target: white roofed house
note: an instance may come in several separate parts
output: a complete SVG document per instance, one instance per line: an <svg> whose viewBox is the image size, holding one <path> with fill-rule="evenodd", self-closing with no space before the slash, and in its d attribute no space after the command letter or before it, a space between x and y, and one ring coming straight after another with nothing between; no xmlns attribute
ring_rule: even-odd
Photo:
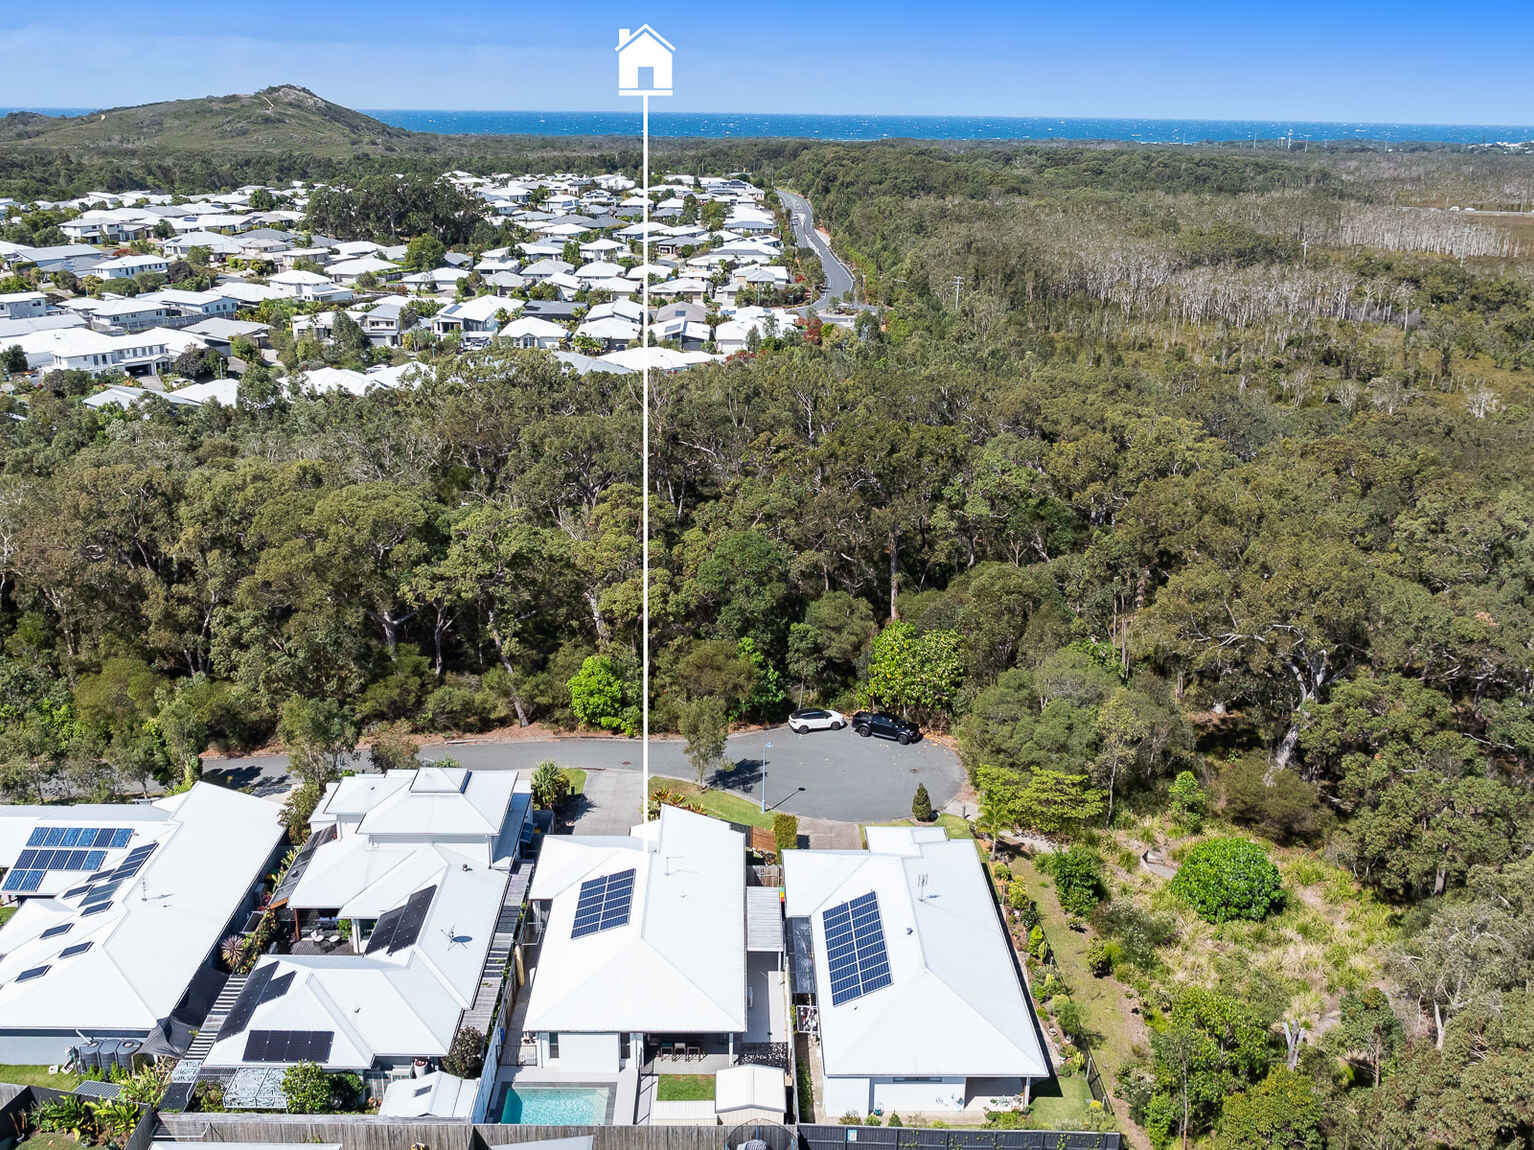
<svg viewBox="0 0 1534 1150"><path fill-rule="evenodd" d="M102 261L93 267L90 274L103 279L130 279L142 273L166 273L169 266L169 260L163 255L129 255Z"/></svg>
<svg viewBox="0 0 1534 1150"><path fill-rule="evenodd" d="M1 888L23 898L21 907L0 932L0 1063L49 1064L65 1062L70 1049L92 1041L165 1039L199 1024L224 980L214 967L219 942L236 929L253 906L258 882L276 866L286 836L275 807L266 801L204 782L185 792L146 804L21 807L0 807L0 859L9 868Z"/></svg>
<svg viewBox="0 0 1534 1150"><path fill-rule="evenodd" d="M868 827L866 851L801 850L784 853L785 909L795 947L796 994L814 994L819 1025L825 1112L833 1115L899 1111L903 1115L980 1109L1030 1097L1032 1083L1052 1075L1030 998L972 842L948 839L942 828Z"/></svg>
<svg viewBox="0 0 1534 1150"><path fill-rule="evenodd" d="M466 346L488 343L504 324L505 317L517 310L503 298L492 295L478 297L449 305L438 312L430 320L432 330L439 335L460 333Z"/></svg>
<svg viewBox="0 0 1534 1150"><path fill-rule="evenodd" d="M325 267L324 274L340 285L353 287L362 276L369 275L380 282L388 282L400 278L404 272L396 263L370 255L364 255L331 263Z"/></svg>
<svg viewBox="0 0 1534 1150"><path fill-rule="evenodd" d="M446 1055L466 1014L494 1003L505 958L489 962L493 944L516 929L502 914L521 905L521 836L531 802L516 772L427 767L350 776L330 785L310 822L312 836L272 900L279 914L292 914L296 929L292 953L267 957L252 973L204 1064L212 1068L272 1067L310 1059L332 1070L380 1071Z"/></svg>
<svg viewBox="0 0 1534 1150"><path fill-rule="evenodd" d="M552 350L561 346L570 334L560 324L535 316L524 315L508 323L499 333L500 337L508 340L520 347Z"/></svg>
<svg viewBox="0 0 1534 1150"><path fill-rule="evenodd" d="M48 297L42 292L36 291L26 291L0 294L0 319L9 320L18 320L34 318L47 315L49 311Z"/></svg>
<svg viewBox="0 0 1534 1150"><path fill-rule="evenodd" d="M349 289L339 286L325 275L302 270L294 270L279 273L270 277L267 283L286 297L304 301L348 301L352 295Z"/></svg>
<svg viewBox="0 0 1534 1150"><path fill-rule="evenodd" d="M747 887L743 835L722 821L670 806L622 837L551 836L545 840L529 894L536 933L541 934L523 1025L525 1043L536 1044L536 1065L542 1070L618 1079L675 1061L706 1072L734 1064L754 1031L768 1043L773 1019L786 1017L785 999L748 990ZM783 936L772 890L777 931L757 945L774 948L765 964L778 966Z"/></svg>
<svg viewBox="0 0 1534 1150"><path fill-rule="evenodd" d="M636 321L617 315L608 315L594 319L589 318L576 328L576 339L588 339L596 341L604 352L628 348L639 340L640 326Z"/></svg>

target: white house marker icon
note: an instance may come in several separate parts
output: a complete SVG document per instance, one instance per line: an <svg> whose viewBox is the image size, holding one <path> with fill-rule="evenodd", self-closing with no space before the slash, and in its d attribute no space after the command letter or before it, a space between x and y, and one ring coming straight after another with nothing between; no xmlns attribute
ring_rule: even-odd
<svg viewBox="0 0 1534 1150"><path fill-rule="evenodd" d="M650 211L649 112L650 96L671 96L673 46L645 23L635 32L623 27L618 33L619 95L642 97L642 165L643 199L642 264L649 267ZM641 347L644 353L642 376L642 450L641 521L642 543L642 658L641 681L642 739L642 782L640 822L648 821L650 682L650 536L649 513L650 489L649 464L650 360L649 326L650 322L649 274L642 279Z"/></svg>
<svg viewBox="0 0 1534 1150"><path fill-rule="evenodd" d="M672 96L672 58L675 48L646 23L635 32L625 28L619 29L617 50L619 61L619 93L623 96Z"/></svg>

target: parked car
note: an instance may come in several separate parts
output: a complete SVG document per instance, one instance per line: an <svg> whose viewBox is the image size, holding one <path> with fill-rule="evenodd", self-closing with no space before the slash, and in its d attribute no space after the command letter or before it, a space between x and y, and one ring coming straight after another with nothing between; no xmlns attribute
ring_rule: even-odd
<svg viewBox="0 0 1534 1150"><path fill-rule="evenodd" d="M848 724L845 715L837 711L829 709L808 708L798 710L789 716L788 725L796 733L804 733L815 730L841 730Z"/></svg>
<svg viewBox="0 0 1534 1150"><path fill-rule="evenodd" d="M853 729L859 736L866 737L876 736L895 740L903 746L921 738L921 731L918 725L900 717L886 713L861 711L854 714L852 721Z"/></svg>

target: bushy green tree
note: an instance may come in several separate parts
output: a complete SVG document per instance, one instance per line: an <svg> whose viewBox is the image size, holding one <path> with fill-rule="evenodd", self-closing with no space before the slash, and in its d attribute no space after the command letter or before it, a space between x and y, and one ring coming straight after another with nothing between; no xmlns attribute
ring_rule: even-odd
<svg viewBox="0 0 1534 1150"><path fill-rule="evenodd" d="M1218 923L1239 919L1260 921L1282 907L1284 898L1280 873L1261 847L1249 840L1240 838L1215 838L1198 844L1190 850L1170 885L1171 891L1189 904L1208 922Z"/></svg>
<svg viewBox="0 0 1534 1150"><path fill-rule="evenodd" d="M593 655L586 658L578 672L569 681L571 709L579 721L595 727L621 731L630 735L635 732L640 718L630 684L621 676L614 660L607 655Z"/></svg>
<svg viewBox="0 0 1534 1150"><path fill-rule="evenodd" d="M919 822L930 822L935 818L930 796L924 784L919 782L912 801L912 817Z"/></svg>

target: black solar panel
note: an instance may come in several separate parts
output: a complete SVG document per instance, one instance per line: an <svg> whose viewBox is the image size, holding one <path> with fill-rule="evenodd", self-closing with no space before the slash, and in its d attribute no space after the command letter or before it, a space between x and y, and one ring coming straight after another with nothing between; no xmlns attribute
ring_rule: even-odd
<svg viewBox="0 0 1534 1150"><path fill-rule="evenodd" d="M90 905L80 912L80 918L89 917L101 913L109 909L113 905L111 901L104 901Z"/></svg>
<svg viewBox="0 0 1534 1150"><path fill-rule="evenodd" d="M55 937L67 933L72 929L73 923L67 923L62 924L51 927L44 931L40 937L44 939Z"/></svg>
<svg viewBox="0 0 1534 1150"><path fill-rule="evenodd" d="M581 887L571 932L572 939L582 937L599 931L626 924L630 918L636 871L631 869L585 881Z"/></svg>
<svg viewBox="0 0 1534 1150"><path fill-rule="evenodd" d="M82 943L71 945L60 952L60 957L65 958L84 953L92 948L92 941L87 941Z"/></svg>
<svg viewBox="0 0 1534 1150"><path fill-rule="evenodd" d="M257 969L249 978L219 1031L219 1038L237 1035L248 1027L264 992L276 969L274 964L270 963Z"/></svg>
<svg viewBox="0 0 1534 1150"><path fill-rule="evenodd" d="M19 983L29 981L40 977L50 969L50 965L43 965L31 968L24 970L16 977L15 981Z"/></svg>
<svg viewBox="0 0 1534 1150"><path fill-rule="evenodd" d="M248 1036L243 1058L247 1062L274 1063L293 1063L303 1061L323 1063L329 1060L334 1034L330 1031L282 1031L252 1030Z"/></svg>
<svg viewBox="0 0 1534 1150"><path fill-rule="evenodd" d="M405 909L401 907L386 912L380 916L376 923L365 950L365 954L372 954L391 945L396 931Z"/></svg>
<svg viewBox="0 0 1534 1150"><path fill-rule="evenodd" d="M372 954L385 949L392 954L412 945L416 942L437 888L433 885L415 893L402 906L388 911L379 917L365 949L365 954Z"/></svg>
<svg viewBox="0 0 1534 1150"><path fill-rule="evenodd" d="M407 901L404 907L388 949L390 954L414 945L417 940L434 897L436 887L434 885L415 893Z"/></svg>
<svg viewBox="0 0 1534 1150"><path fill-rule="evenodd" d="M839 1005L891 984L892 980L880 913L876 895L872 892L829 908L822 913L826 957L832 1005Z"/></svg>

